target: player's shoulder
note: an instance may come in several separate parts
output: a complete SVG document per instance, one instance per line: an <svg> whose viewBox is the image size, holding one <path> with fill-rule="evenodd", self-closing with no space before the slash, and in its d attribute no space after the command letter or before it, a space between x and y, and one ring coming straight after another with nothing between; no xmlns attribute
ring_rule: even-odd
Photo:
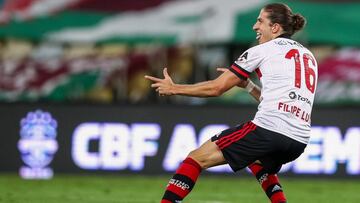
<svg viewBox="0 0 360 203"><path fill-rule="evenodd" d="M299 42L295 40L288 38L284 38L280 37L269 41L263 44L263 50L267 50L266 51L265 53L271 54L287 52L292 49L296 49L301 50L301 52L309 53L312 54L310 50Z"/></svg>
<svg viewBox="0 0 360 203"><path fill-rule="evenodd" d="M292 39L279 37L269 41L252 47L248 49L245 53L251 53L251 55L256 55L265 57L269 55L273 55L277 53L281 53L289 51L291 49L300 49L304 51L305 52L311 53L307 48L300 43Z"/></svg>
<svg viewBox="0 0 360 203"><path fill-rule="evenodd" d="M263 54L268 54L285 47L291 44L297 43L295 41L290 39L284 38L276 38L267 42L254 46L249 49L250 52L255 52Z"/></svg>
<svg viewBox="0 0 360 203"><path fill-rule="evenodd" d="M252 55L262 55L266 54L268 47L266 44L267 43L269 42L267 42L265 43L256 45L252 47L251 47L246 51L244 52L246 53L250 53Z"/></svg>
<svg viewBox="0 0 360 203"><path fill-rule="evenodd" d="M266 46L276 47L278 49L285 48L283 49L290 48L303 49L309 51L306 47L299 42L295 40L288 38L284 38L281 37L274 39L268 42L267 41L268 45Z"/></svg>

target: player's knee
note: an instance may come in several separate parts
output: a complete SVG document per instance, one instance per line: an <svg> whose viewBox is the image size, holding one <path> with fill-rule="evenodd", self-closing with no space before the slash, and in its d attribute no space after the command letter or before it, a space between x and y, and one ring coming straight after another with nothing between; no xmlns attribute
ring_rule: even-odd
<svg viewBox="0 0 360 203"><path fill-rule="evenodd" d="M194 150L192 151L188 154L188 158L189 157L198 163L202 169L207 169L205 168L206 162L207 161L203 160L205 159L200 157L198 152L196 151L198 150Z"/></svg>
<svg viewBox="0 0 360 203"><path fill-rule="evenodd" d="M196 150L192 151L188 154L188 157L192 158L194 160L199 164L202 169L207 169L215 165L217 165L214 160L212 156L210 154L206 155L203 154Z"/></svg>

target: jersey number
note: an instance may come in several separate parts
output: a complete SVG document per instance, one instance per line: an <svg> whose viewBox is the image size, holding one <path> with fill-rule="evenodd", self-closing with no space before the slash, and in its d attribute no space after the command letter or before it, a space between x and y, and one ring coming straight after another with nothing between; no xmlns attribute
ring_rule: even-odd
<svg viewBox="0 0 360 203"><path fill-rule="evenodd" d="M305 81L307 89L311 92L314 93L316 84L316 75L314 69L310 68L309 65L309 60L311 61L314 66L315 66L315 62L314 58L310 55L306 53L304 53L302 58L303 60L305 72ZM292 49L286 54L285 58L290 59L294 58L295 62L295 87L300 88L301 88L301 70L300 55L298 50L296 49ZM311 81L312 78L312 83Z"/></svg>

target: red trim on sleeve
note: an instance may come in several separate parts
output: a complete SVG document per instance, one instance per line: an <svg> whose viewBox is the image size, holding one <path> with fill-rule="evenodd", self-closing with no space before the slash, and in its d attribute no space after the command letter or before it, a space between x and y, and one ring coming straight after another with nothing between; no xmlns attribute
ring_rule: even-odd
<svg viewBox="0 0 360 203"><path fill-rule="evenodd" d="M258 67L255 71L259 79L262 77L262 74L259 68Z"/></svg>
<svg viewBox="0 0 360 203"><path fill-rule="evenodd" d="M249 78L249 74L245 72L238 67L233 64L231 67L231 68L241 75L247 78Z"/></svg>

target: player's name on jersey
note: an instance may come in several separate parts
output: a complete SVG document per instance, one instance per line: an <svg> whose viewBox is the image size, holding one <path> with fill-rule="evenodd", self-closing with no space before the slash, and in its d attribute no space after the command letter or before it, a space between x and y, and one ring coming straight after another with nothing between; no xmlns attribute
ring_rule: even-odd
<svg viewBox="0 0 360 203"><path fill-rule="evenodd" d="M304 121L307 122L311 121L310 120L310 114L303 110L297 106L296 105L292 105L286 104L282 102L279 102L278 105L278 110L285 112L291 113L292 114Z"/></svg>

